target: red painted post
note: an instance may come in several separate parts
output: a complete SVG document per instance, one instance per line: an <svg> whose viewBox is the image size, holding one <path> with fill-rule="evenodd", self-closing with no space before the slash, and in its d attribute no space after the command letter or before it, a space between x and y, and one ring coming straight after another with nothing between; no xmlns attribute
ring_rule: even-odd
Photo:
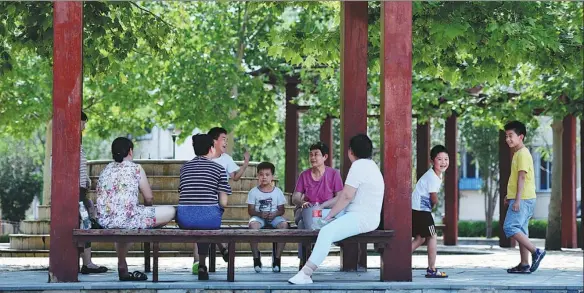
<svg viewBox="0 0 584 293"><path fill-rule="evenodd" d="M347 156L347 151L350 138L359 133L367 133L367 60L368 32L368 2L341 2L341 9L341 122L341 174L345 179L350 167L350 162ZM341 271L355 271L357 267L358 244L347 244L341 251Z"/></svg>
<svg viewBox="0 0 584 293"><path fill-rule="evenodd" d="M561 232L562 247L569 248L577 248L576 206L576 118L572 115L567 115L563 121L562 161L562 192L561 221L562 225Z"/></svg>
<svg viewBox="0 0 584 293"><path fill-rule="evenodd" d="M382 281L412 281L411 231L412 153L412 96L412 2L382 2L381 15L381 94L380 125L382 149L381 156L381 161L385 184L385 191L382 216L383 229L395 230L395 235L390 245L382 252L380 277Z"/></svg>
<svg viewBox="0 0 584 293"><path fill-rule="evenodd" d="M416 139L416 152L417 160L416 177L418 180L428 171L430 164L431 132L430 121L428 121L423 124L417 124Z"/></svg>
<svg viewBox="0 0 584 293"><path fill-rule="evenodd" d="M54 2L53 26L54 32L53 59L53 111L52 185L50 240L51 249L49 253L49 282L78 282L78 252L72 238L72 230L79 226L78 209L80 149L80 117L82 98L82 37L83 2L63 2Z"/></svg>
<svg viewBox="0 0 584 293"><path fill-rule="evenodd" d="M333 167L334 145L333 135L332 128L332 119L329 115L323 122L320 128L320 141L324 142L329 148L329 155L325 163L326 166Z"/></svg>
<svg viewBox="0 0 584 293"><path fill-rule="evenodd" d="M445 181L445 214L444 245L457 245L458 231L457 225L458 221L458 170L457 159L458 155L457 151L458 147L458 141L457 118L456 114L453 114L446 119L445 143L449 153L450 164L446 172Z"/></svg>
<svg viewBox="0 0 584 293"><path fill-rule="evenodd" d="M290 102L299 95L298 82L287 81L286 86L286 103L285 126L285 148L286 152L285 157L285 192L293 192L298 175L298 137L299 133L297 105Z"/></svg>
<svg viewBox="0 0 584 293"><path fill-rule="evenodd" d="M511 170L512 151L511 150L506 142L505 131L500 130L499 135L499 186L500 193L499 206L499 243L500 247L507 247L507 248L516 246L515 240L510 239L506 237L503 228L507 211L507 207L505 204L505 198L507 194L507 187Z"/></svg>

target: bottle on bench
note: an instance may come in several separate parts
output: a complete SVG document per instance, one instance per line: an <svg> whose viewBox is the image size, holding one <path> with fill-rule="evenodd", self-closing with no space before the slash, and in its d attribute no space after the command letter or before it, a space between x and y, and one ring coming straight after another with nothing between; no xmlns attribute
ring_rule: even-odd
<svg viewBox="0 0 584 293"><path fill-rule="evenodd" d="M322 209L318 201L312 208L312 225L311 229L314 230L318 230L322 228Z"/></svg>
<svg viewBox="0 0 584 293"><path fill-rule="evenodd" d="M87 230L91 228L91 223L87 209L86 210L85 206L82 201L79 201L79 205L80 223L80 229L82 229Z"/></svg>

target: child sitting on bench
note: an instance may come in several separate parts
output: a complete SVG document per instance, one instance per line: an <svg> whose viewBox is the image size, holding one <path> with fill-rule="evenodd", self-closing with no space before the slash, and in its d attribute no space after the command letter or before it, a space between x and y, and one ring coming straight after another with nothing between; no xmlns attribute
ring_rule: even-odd
<svg viewBox="0 0 584 293"><path fill-rule="evenodd" d="M251 217L249 221L249 228L257 230L269 225L277 229L287 229L288 225L287 221L284 217L286 200L281 189L272 185L275 169L274 164L267 162L263 162L257 165L257 173L259 185L249 191L247 200L248 208L248 212ZM280 272L281 264L281 255L286 243L278 243L276 251L273 257L272 268L273 272ZM261 256L257 243L250 243L252 251L254 263L254 269L258 274L262 269Z"/></svg>

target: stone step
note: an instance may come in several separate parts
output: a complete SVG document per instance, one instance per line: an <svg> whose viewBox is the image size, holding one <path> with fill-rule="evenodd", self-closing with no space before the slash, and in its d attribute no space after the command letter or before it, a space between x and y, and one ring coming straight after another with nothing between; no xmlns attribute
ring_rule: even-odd
<svg viewBox="0 0 584 293"><path fill-rule="evenodd" d="M179 176L147 176L149 182L152 190L178 190L179 186ZM230 180L229 179L229 183L233 191L243 191L247 192L253 188L257 186L258 182L256 177L241 177L238 181ZM90 176L92 184L92 189L96 188L99 176ZM273 183L277 186L278 181L276 178Z"/></svg>
<svg viewBox="0 0 584 293"><path fill-rule="evenodd" d="M50 220L25 220L21 222L20 227L22 234L38 235L49 234L50 232Z"/></svg>
<svg viewBox="0 0 584 293"><path fill-rule="evenodd" d="M50 237L48 234L40 235L18 234L12 234L10 237L10 249L15 250L50 250ZM193 243L160 243L160 250L163 251L187 251L185 252L193 251ZM92 250L101 251L115 251L114 243L98 242L100 243L92 243ZM250 251L250 247L249 243L236 243L236 252L246 252ZM272 243L260 243L259 246L260 250L267 251L272 249ZM143 243L132 243L130 250L138 251L143 250ZM287 243L285 249L293 251L297 249L297 243Z"/></svg>
<svg viewBox="0 0 584 293"><path fill-rule="evenodd" d="M38 208L38 220L50 220L50 205L39 205Z"/></svg>
<svg viewBox="0 0 584 293"><path fill-rule="evenodd" d="M184 160L134 160L135 163L142 165L143 168L147 176L178 176L180 172L180 168L188 161ZM88 162L90 176L98 176L105 167L106 166L113 161L109 160L96 160ZM243 175L243 177L256 177L256 168L259 163L257 162L250 162L246 170ZM240 161L239 162L235 161L237 165L241 166L244 163Z"/></svg>
<svg viewBox="0 0 584 293"><path fill-rule="evenodd" d="M179 193L175 190L153 190L153 205L178 205L179 201ZM237 191L232 193L228 198L228 205L246 205L247 203L248 192L241 191ZM95 191L91 191L87 193L89 197L95 204L96 200L96 195ZM287 193L285 196L289 206L291 199L291 195ZM143 198L140 193L139 198L140 203L143 204Z"/></svg>

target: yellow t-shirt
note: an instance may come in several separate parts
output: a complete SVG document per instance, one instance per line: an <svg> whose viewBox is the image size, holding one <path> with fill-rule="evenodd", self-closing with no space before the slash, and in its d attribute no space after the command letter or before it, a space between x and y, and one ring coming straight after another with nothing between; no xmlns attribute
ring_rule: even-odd
<svg viewBox="0 0 584 293"><path fill-rule="evenodd" d="M532 157L529 151L525 146L518 151L514 154L511 165L511 172L507 188L507 199L515 199L517 191L517 183L518 179L519 171L525 171L526 175L523 192L521 194L521 199L532 199L536 198L535 185L534 166Z"/></svg>

